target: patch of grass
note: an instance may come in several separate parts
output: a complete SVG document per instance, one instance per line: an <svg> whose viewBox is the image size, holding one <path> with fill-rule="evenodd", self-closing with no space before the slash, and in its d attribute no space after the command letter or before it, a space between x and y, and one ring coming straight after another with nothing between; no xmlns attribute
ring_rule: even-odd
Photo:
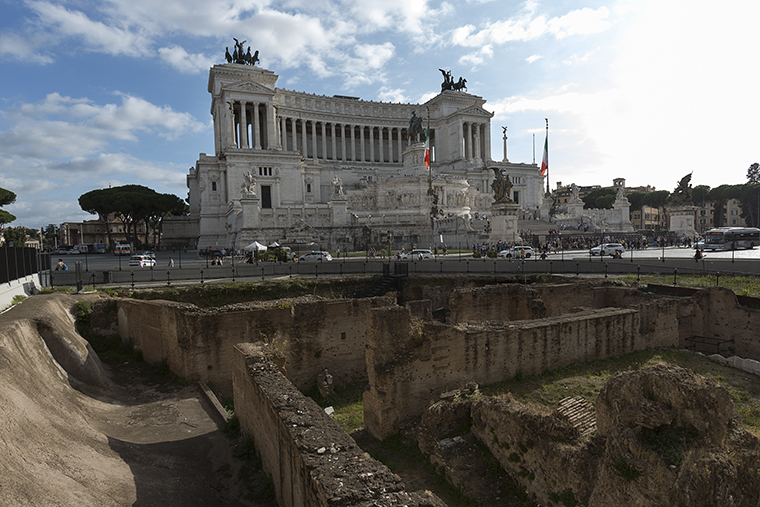
<svg viewBox="0 0 760 507"><path fill-rule="evenodd" d="M629 463L623 458L619 458L614 462L613 466L617 473L627 481L629 482L633 481L637 479L645 473L639 470Z"/></svg>
<svg viewBox="0 0 760 507"><path fill-rule="evenodd" d="M718 280L719 285L730 289L739 295L743 295L755 297L760 297L760 278L748 276L727 276L721 275ZM716 285L716 277L714 274L706 275L678 275L677 280L677 286L700 289ZM637 281L635 275L626 275L618 278L629 285L642 287L648 284L673 285L673 275L645 275L640 277L640 281Z"/></svg>
<svg viewBox="0 0 760 507"><path fill-rule="evenodd" d="M20 303L26 299L26 296L24 295L16 295L12 298L12 302L10 302L14 305Z"/></svg>
<svg viewBox="0 0 760 507"><path fill-rule="evenodd" d="M335 387L335 393L327 398L322 396L316 386L314 386L304 394L312 398L320 407L325 408L329 406L333 407L335 411L334 417L336 422L349 434L361 429L364 427L363 414L363 393L367 385L366 381L362 381Z"/></svg>
<svg viewBox="0 0 760 507"><path fill-rule="evenodd" d="M642 435L644 445L658 454L670 465L680 466L682 462L685 453L696 441L699 437L699 433L694 427L680 428L669 426L661 426L654 429L642 428Z"/></svg>

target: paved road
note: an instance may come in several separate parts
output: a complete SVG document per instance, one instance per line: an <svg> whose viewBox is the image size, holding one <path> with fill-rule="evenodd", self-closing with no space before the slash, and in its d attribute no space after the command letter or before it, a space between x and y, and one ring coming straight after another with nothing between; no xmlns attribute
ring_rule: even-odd
<svg viewBox="0 0 760 507"><path fill-rule="evenodd" d="M89 255L69 255L57 257L51 260L63 259L72 270L76 262L81 262L84 272L97 272L105 270L140 270L129 266L129 256L116 256L112 254L93 254ZM628 250L623 256L623 260L638 262L646 260L654 260L661 261L663 257L667 260L676 259L693 259L695 251L693 248L667 247L663 248L651 248L640 250ZM161 251L156 254L157 258L156 271L164 271L168 268L169 257L173 257L175 269L198 269L212 267L206 257L200 257L196 251L178 252ZM760 259L760 247L755 249L720 252L706 252L705 257L709 260L737 260ZM563 253L559 252L550 254L548 260L582 260L603 261L599 256L590 256L587 250L567 250ZM460 254L450 253L445 256L439 255L435 261L468 260L476 261L469 252ZM369 260L364 256L352 256L347 258L341 257L340 262L365 262ZM234 264L229 258L224 261L224 266L230 267ZM236 260L235 265L239 266L241 262ZM603 260L610 261L607 255ZM335 258L333 262L339 261ZM381 260L378 256L377 261Z"/></svg>
<svg viewBox="0 0 760 507"><path fill-rule="evenodd" d="M760 249L731 252L708 252L703 260L694 262L694 250L689 248L666 247L629 251L620 259L588 255L588 250L553 253L544 261L534 258L524 260L490 259L473 259L470 253L439 255L436 260L412 261L394 261L390 263L390 273L429 274L514 274L544 273L572 275L610 276L625 274L665 273L671 275L696 273L720 277L731 274L744 275L760 275ZM130 267L126 256L120 258L109 254L68 256L63 257L70 271L52 271L52 285L76 285L75 263L81 262L83 285L96 284L142 287L244 281L285 278L356 275L380 275L389 261L379 258L369 259L364 256L335 259L329 262L274 263L270 262L250 264L225 260L224 266L212 266L195 252L180 253L160 252L156 255L158 264L154 269ZM171 255L174 259L175 267L168 269L168 260Z"/></svg>

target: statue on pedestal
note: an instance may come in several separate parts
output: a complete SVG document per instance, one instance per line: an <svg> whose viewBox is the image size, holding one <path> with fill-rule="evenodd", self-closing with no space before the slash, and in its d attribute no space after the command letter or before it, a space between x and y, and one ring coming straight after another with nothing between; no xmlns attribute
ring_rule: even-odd
<svg viewBox="0 0 760 507"><path fill-rule="evenodd" d="M503 169L496 168L492 168L495 174L495 178L491 185L494 192L494 203L512 203L511 195L512 184L508 175L504 174Z"/></svg>
<svg viewBox="0 0 760 507"><path fill-rule="evenodd" d="M682 178L673 192L670 197L670 203L677 205L692 205L692 188L690 183L692 172Z"/></svg>
<svg viewBox="0 0 760 507"><path fill-rule="evenodd" d="M332 181L332 192L333 196L341 196L345 195L342 186L342 181L338 176L334 176L333 180Z"/></svg>
<svg viewBox="0 0 760 507"><path fill-rule="evenodd" d="M422 125L422 118L417 116L415 111L413 111L409 123L408 135L409 139L413 138L416 135L423 135L424 133Z"/></svg>
<svg viewBox="0 0 760 507"><path fill-rule="evenodd" d="M256 184L255 179L253 173L249 172L244 174L244 182L241 188L243 194L247 196L256 196Z"/></svg>

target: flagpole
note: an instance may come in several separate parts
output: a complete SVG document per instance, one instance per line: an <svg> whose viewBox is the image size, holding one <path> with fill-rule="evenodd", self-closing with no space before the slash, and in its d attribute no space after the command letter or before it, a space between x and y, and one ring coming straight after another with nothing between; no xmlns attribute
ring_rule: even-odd
<svg viewBox="0 0 760 507"><path fill-rule="evenodd" d="M549 175L548 152L548 118L545 118L546 124L546 151L545 155L546 161L546 194L550 194Z"/></svg>
<svg viewBox="0 0 760 507"><path fill-rule="evenodd" d="M533 133L533 162L534 166L536 164L535 149L535 133Z"/></svg>

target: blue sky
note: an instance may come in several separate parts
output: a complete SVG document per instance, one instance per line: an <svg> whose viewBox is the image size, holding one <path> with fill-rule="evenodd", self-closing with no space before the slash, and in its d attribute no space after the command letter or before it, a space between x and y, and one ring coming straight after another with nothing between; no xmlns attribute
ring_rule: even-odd
<svg viewBox="0 0 760 507"><path fill-rule="evenodd" d="M692 185L744 184L748 165L759 160L760 44L756 35L760 1L645 0L631 1L377 0L309 1L223 0L0 0L0 186L16 192L17 202L5 208L18 217L11 225L37 226L96 218L79 209L77 198L88 190L126 184L139 184L186 198L185 176L201 152L213 153L208 68L223 61L224 50L235 36L260 52L261 66L279 75L278 87L324 95L344 94L371 100L422 103L440 91L441 67L467 79L469 92L487 99L486 108L495 113L492 123L492 158L502 160L501 126L508 126L510 162L533 162L533 133L539 164L546 117L550 123L550 182L610 185L614 177L625 177L629 186L650 185L672 191L682 176L693 171Z"/></svg>

